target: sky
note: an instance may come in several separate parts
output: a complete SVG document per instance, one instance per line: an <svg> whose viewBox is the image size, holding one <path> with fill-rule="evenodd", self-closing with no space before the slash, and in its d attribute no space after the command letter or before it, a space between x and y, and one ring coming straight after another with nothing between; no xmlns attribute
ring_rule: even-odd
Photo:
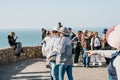
<svg viewBox="0 0 120 80"><path fill-rule="evenodd" d="M77 28L78 27L110 27L116 25L120 23L120 0L0 0L0 29L17 29L21 28L30 29L37 29L43 27L45 27L44 28L57 26L58 22L61 22L63 26L69 27L73 27Z"/></svg>

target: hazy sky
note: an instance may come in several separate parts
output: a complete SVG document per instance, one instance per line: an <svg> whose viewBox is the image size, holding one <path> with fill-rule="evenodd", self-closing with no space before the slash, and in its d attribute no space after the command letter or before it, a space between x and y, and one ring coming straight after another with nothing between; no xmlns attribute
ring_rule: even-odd
<svg viewBox="0 0 120 80"><path fill-rule="evenodd" d="M109 27L120 23L120 0L0 0L0 29L5 28L5 29L16 28L26 28L30 29L31 28L50 27L56 26L59 21L65 26L70 27Z"/></svg>

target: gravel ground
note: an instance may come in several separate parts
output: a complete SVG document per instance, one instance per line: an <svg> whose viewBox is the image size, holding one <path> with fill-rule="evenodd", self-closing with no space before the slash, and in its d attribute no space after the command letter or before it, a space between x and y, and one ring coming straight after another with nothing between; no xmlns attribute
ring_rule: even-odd
<svg viewBox="0 0 120 80"><path fill-rule="evenodd" d="M49 72L50 72L48 68L46 68L45 61L45 59L41 59L37 58L35 59L31 59L23 61L13 63L5 66L1 68L0 69L0 80L49 80ZM73 74L74 80L108 80L107 66L106 68L106 66L102 66L100 67L96 65L96 67L92 67L92 66L87 68L83 67L82 68L82 64L80 62L79 65L75 67L73 67ZM65 80L68 80L66 74L65 75Z"/></svg>

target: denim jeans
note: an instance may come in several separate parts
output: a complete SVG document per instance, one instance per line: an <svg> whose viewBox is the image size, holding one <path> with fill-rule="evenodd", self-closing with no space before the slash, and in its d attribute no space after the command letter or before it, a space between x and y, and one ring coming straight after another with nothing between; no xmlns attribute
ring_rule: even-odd
<svg viewBox="0 0 120 80"><path fill-rule="evenodd" d="M112 80L112 76L109 75L109 80Z"/></svg>
<svg viewBox="0 0 120 80"><path fill-rule="evenodd" d="M49 80L58 80L58 64L57 66L55 62L50 62L50 75L51 79Z"/></svg>
<svg viewBox="0 0 120 80"><path fill-rule="evenodd" d="M109 80L118 80L117 75L115 76L109 75Z"/></svg>
<svg viewBox="0 0 120 80"><path fill-rule="evenodd" d="M59 67L59 80L64 80L64 78L65 70L67 72L68 80L73 80L72 69L72 65L65 66L67 65L63 64L60 64Z"/></svg>
<svg viewBox="0 0 120 80"><path fill-rule="evenodd" d="M86 48L83 48L84 52L83 56L83 63L84 67L88 67L90 64L90 57L89 57L87 52L84 51L88 51L87 50Z"/></svg>

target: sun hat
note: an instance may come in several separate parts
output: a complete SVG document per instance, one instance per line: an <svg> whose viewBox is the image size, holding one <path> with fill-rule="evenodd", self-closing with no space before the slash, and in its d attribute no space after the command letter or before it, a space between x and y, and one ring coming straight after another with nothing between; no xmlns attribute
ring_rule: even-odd
<svg viewBox="0 0 120 80"><path fill-rule="evenodd" d="M52 28L52 31L57 31L61 28L57 26L56 26Z"/></svg>
<svg viewBox="0 0 120 80"><path fill-rule="evenodd" d="M68 35L67 29L68 30L66 27L62 27L57 31L66 35Z"/></svg>
<svg viewBox="0 0 120 80"><path fill-rule="evenodd" d="M112 26L114 27L109 28L106 34L106 39L109 45L115 48L120 49L120 25L115 25L117 26Z"/></svg>

